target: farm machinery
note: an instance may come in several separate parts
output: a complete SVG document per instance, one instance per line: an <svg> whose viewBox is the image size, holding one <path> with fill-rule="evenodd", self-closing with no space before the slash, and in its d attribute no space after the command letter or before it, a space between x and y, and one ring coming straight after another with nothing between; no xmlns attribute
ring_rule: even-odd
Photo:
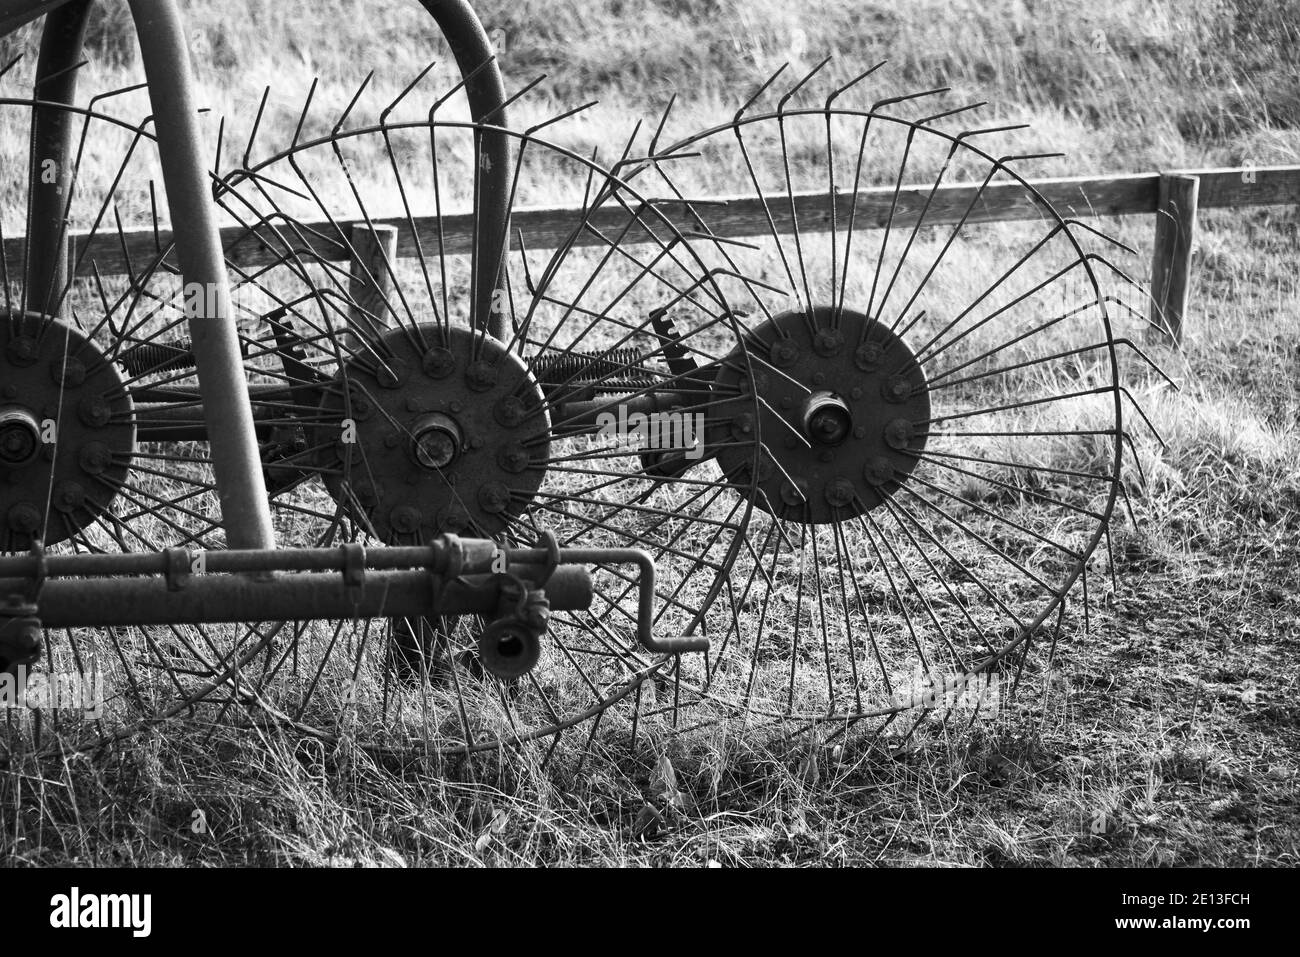
<svg viewBox="0 0 1300 957"><path fill-rule="evenodd" d="M1013 667L1087 608L1088 570L1123 492L1125 301L1132 281L1110 261L1116 241L1058 213L1015 169L1039 156L996 153L981 146L1020 127L971 124L972 109L937 90L881 96L878 68L842 75L826 60L799 76L771 75L721 124L675 133L672 111L592 150L567 132L586 108L539 115L530 84L509 95L483 26L464 0L421 0L444 34L460 76L450 88L428 92L432 67L378 102L369 80L341 103L320 104L315 83L288 117L265 95L243 131L202 118L176 0L130 0L146 81L80 99L88 0L3 0L0 29L46 18L31 86L0 99L12 129L29 129L20 228L5 218L0 420L0 669L98 675L107 698L96 722L63 721L60 733L93 744L169 720L267 722L328 741L347 734L379 750L461 753L556 742L572 728L678 726L690 711L777 721L890 724L954 707L949 692ZM145 119L123 118L136 93L149 99Z"/></svg>

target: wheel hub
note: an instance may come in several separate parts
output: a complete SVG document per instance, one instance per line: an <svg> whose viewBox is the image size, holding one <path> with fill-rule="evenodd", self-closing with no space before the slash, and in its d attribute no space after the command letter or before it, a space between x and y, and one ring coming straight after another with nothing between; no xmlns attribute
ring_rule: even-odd
<svg viewBox="0 0 1300 957"><path fill-rule="evenodd" d="M465 329L423 324L416 330L406 327L385 331L374 345L374 355L354 359L323 399L323 420L314 443L325 450L326 483L334 497L390 544L427 540L444 531L499 535L524 509L540 487L549 453L549 423L540 389L521 359L495 340Z"/></svg>
<svg viewBox="0 0 1300 957"><path fill-rule="evenodd" d="M757 506L782 517L814 524L834 522L878 507L913 471L924 448L930 405L925 376L908 345L886 326L859 313L818 306L809 315L797 310L775 316L754 329L750 350L756 373L751 381L741 361L723 363L717 384L742 393L734 407L742 409L746 393L760 396L759 431L763 441L759 454L757 482L752 482ZM731 421L732 442L721 444L718 461L730 480L740 487L751 487L754 449L740 441L754 432L750 414L738 411Z"/></svg>
<svg viewBox="0 0 1300 957"><path fill-rule="evenodd" d="M65 540L94 522L104 512L126 479L136 438L131 401L118 370L83 333L59 320L34 314L7 313L0 332L0 478L0 551L27 550L35 537L50 545Z"/></svg>

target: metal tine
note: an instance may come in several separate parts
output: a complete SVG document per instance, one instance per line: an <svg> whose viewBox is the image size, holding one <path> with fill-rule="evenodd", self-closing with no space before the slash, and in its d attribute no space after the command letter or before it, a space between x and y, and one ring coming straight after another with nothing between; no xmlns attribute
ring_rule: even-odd
<svg viewBox="0 0 1300 957"><path fill-rule="evenodd" d="M593 100L565 111L532 126L523 131L524 139L530 138L538 131L596 106L600 101Z"/></svg>
<svg viewBox="0 0 1300 957"><path fill-rule="evenodd" d="M270 92L269 84L264 89L245 147L243 155L243 165L246 170L252 166L251 155L255 139L260 128L261 122Z"/></svg>
<svg viewBox="0 0 1300 957"><path fill-rule="evenodd" d="M492 119L500 114L509 106L514 103L533 90L547 78L547 74L541 74L508 97L498 106L476 121L484 125L491 123Z"/></svg>
<svg viewBox="0 0 1300 957"><path fill-rule="evenodd" d="M142 88L148 85L141 83L103 92L91 97L83 121L66 202L64 221L60 225L60 236L66 236L69 226L68 214L70 210L73 194L77 186L77 178L89 131L90 121L96 114L98 104L114 96ZM153 118L150 114L134 128L134 137L130 147L117 172L113 187L115 189L140 139L148 136L146 130L152 123ZM84 259L84 251L74 263L64 287L59 293L61 301L66 297L74 282L76 269ZM96 229L105 209L102 205L94 223ZM47 298L55 291L49 288Z"/></svg>
<svg viewBox="0 0 1300 957"><path fill-rule="evenodd" d="M469 73L465 75L442 96L432 104L428 116L432 119L433 115L440 107L497 59L495 54L479 64Z"/></svg>
<svg viewBox="0 0 1300 957"><path fill-rule="evenodd" d="M988 101L980 101L974 103L940 112L924 118L915 121L917 126L923 126L935 121L954 115L980 108L987 105Z"/></svg>
<svg viewBox="0 0 1300 957"><path fill-rule="evenodd" d="M1141 459L1139 452L1130 433L1126 430L1122 430L1120 433L1121 442L1127 444L1132 454L1132 458L1137 466L1139 476L1144 487L1148 481Z"/></svg>
<svg viewBox="0 0 1300 957"><path fill-rule="evenodd" d="M1159 431L1153 424L1141 405L1131 393L1127 387L1121 386L1118 391L1124 396L1138 413L1142 419L1147 428L1160 444L1163 450L1168 451L1169 447L1167 443Z"/></svg>
<svg viewBox="0 0 1300 957"><path fill-rule="evenodd" d="M10 61L2 67L0 67L0 79L7 75L23 58L24 54L20 52Z"/></svg>
<svg viewBox="0 0 1300 957"><path fill-rule="evenodd" d="M432 60L415 76L379 114L379 122L381 126L386 126L388 117L399 104L425 77L436 65L438 61Z"/></svg>
<svg viewBox="0 0 1300 957"><path fill-rule="evenodd" d="M87 65L90 61L87 58L82 60L36 81L34 88L38 88L42 85L81 68ZM0 76L3 76L3 71L0 71Z"/></svg>
<svg viewBox="0 0 1300 957"><path fill-rule="evenodd" d="M831 110L834 100L847 91L886 65L887 60L883 60L858 75L840 87L832 91L826 99L824 107L827 111Z"/></svg>
<svg viewBox="0 0 1300 957"><path fill-rule="evenodd" d="M771 74L755 92L735 113L732 120L733 125L739 122L743 116L754 103L775 81L789 66L788 62L781 65L775 72Z"/></svg>
<svg viewBox="0 0 1300 957"><path fill-rule="evenodd" d="M871 105L869 112L874 113L883 107L919 99L927 96L943 94L951 91L951 87L943 87L930 90L896 96L882 99L875 102Z"/></svg>
<svg viewBox="0 0 1300 957"><path fill-rule="evenodd" d="M216 197L221 180L220 171L224 141L226 119L224 115L219 119L218 130L214 152L213 168L211 174L213 180L212 189L213 197Z"/></svg>
<svg viewBox="0 0 1300 957"><path fill-rule="evenodd" d="M801 79L778 101L777 110L778 117L783 115L786 105L790 100L800 89L830 62L832 56L828 55L816 65Z"/></svg>
<svg viewBox="0 0 1300 957"><path fill-rule="evenodd" d="M1122 337L1114 340L1114 344L1126 346L1135 352L1143 362L1167 382L1174 391L1181 392L1181 386L1152 359L1134 342L1129 337Z"/></svg>
<svg viewBox="0 0 1300 957"><path fill-rule="evenodd" d="M1163 334L1168 335L1167 327L1153 321L1146 315L1139 312L1128 303L1116 297L1106 295L1102 301L1111 303L1126 311L1129 315L1153 329ZM1140 283L1125 275L1120 276L1132 284L1142 292L1147 299L1151 298L1148 289ZM1117 272L1123 272L1108 262L1106 264Z"/></svg>
<svg viewBox="0 0 1300 957"><path fill-rule="evenodd" d="M724 236L719 236L713 233L695 230L682 230L682 235L687 238L704 239L713 242L751 250L761 250L762 246L738 239Z"/></svg>
<svg viewBox="0 0 1300 957"><path fill-rule="evenodd" d="M1075 218L1070 218L1062 220L1066 225L1077 226L1118 247L1130 255L1137 255L1137 251L1117 238L1082 220Z"/></svg>
<svg viewBox="0 0 1300 957"><path fill-rule="evenodd" d="M288 152L292 152L298 145L305 122L310 110L319 81L319 77L314 77L310 86L292 138L289 147Z"/></svg>
<svg viewBox="0 0 1300 957"><path fill-rule="evenodd" d="M359 85L348 103L331 129L331 137L337 137L344 124L362 95L374 77L374 71L372 68L365 76ZM314 92L318 78L313 78L312 91ZM296 133L293 146L298 142ZM305 111L303 117L305 120Z"/></svg>
<svg viewBox="0 0 1300 957"><path fill-rule="evenodd" d="M661 114L654 133L650 141L648 148L648 153L652 156L658 153L658 144L661 136L665 128L670 114L675 104L677 96L675 91L670 97Z"/></svg>

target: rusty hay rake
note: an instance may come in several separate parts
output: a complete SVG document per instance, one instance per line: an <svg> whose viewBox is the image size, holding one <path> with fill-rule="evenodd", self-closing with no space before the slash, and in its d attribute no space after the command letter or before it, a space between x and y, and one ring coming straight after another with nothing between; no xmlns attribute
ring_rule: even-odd
<svg viewBox="0 0 1300 957"><path fill-rule="evenodd" d="M566 144L565 127L585 106L518 128L507 121L535 84L508 97L482 28L465 2L424 0L455 54L461 82L435 91L427 69L387 102L375 103L367 80L341 109L318 105L314 86L277 142L270 91L243 130L222 121L213 153L204 148L175 0L131 0L152 112L126 120L132 90L101 91L80 106L77 78L89 2L2 2L4 31L46 15L33 84L0 99L8 129L31 129L23 211L5 210L0 389L0 667L11 674L94 674L105 699L95 722L55 719L65 744L111 741L162 721L267 721L326 740L345 734L382 751L463 753L536 742L550 751L567 731L680 727L729 715L887 727L954 707L950 693L1005 673L1088 613L1089 569L1125 490L1125 360L1148 361L1123 329L1142 320L1112 238L1057 213L1016 170L1035 156L1001 155L986 145L1015 128L971 125L974 107L948 101L943 90L873 99L876 67L842 83L824 62L803 78L770 77L727 122L695 133L675 132L671 110L593 154ZM1038 218L1008 224L986 200L993 190Z"/></svg>

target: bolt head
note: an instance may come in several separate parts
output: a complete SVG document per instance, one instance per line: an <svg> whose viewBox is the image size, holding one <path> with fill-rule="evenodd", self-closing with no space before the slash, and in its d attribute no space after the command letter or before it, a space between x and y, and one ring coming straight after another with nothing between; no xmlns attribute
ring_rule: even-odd
<svg viewBox="0 0 1300 957"><path fill-rule="evenodd" d="M895 375L887 378L882 384L882 396L891 403L902 403L910 397L912 390L912 383L904 375Z"/></svg>
<svg viewBox="0 0 1300 957"><path fill-rule="evenodd" d="M792 482L788 480L782 483L780 493L782 501L787 505L792 507L802 505L808 501L806 484L801 478Z"/></svg>
<svg viewBox="0 0 1300 957"><path fill-rule="evenodd" d="M882 350L879 344L874 342L866 342L859 346L854 352L854 363L860 371L873 371L878 368L882 357Z"/></svg>
<svg viewBox="0 0 1300 957"><path fill-rule="evenodd" d="M510 496L508 488L502 482L489 482L480 487L477 498L480 506L487 512L495 514L504 511L509 504Z"/></svg>
<svg viewBox="0 0 1300 957"><path fill-rule="evenodd" d="M755 428L754 418L752 414L748 413L743 413L734 418L731 423L731 430L734 437L741 440L747 439L753 435Z"/></svg>
<svg viewBox="0 0 1300 957"><path fill-rule="evenodd" d="M83 471L93 475L101 473L108 468L111 463L112 454L108 446L100 442L91 442L83 446L79 454L79 463Z"/></svg>
<svg viewBox="0 0 1300 957"><path fill-rule="evenodd" d="M503 447L498 454L498 463L503 470L515 474L521 473L527 469L530 461L529 453L521 445Z"/></svg>
<svg viewBox="0 0 1300 957"><path fill-rule="evenodd" d="M909 420L900 418L889 421L885 428L884 437L887 445L896 450L903 450L908 448L913 440L914 432L912 424Z"/></svg>
<svg viewBox="0 0 1300 957"><path fill-rule="evenodd" d="M479 360L470 364L466 372L466 382L473 391L486 391L494 387L497 382L497 369L495 364L485 360Z"/></svg>
<svg viewBox="0 0 1300 957"><path fill-rule="evenodd" d="M393 530L401 534L413 534L419 531L422 521L422 515L418 508L408 505L402 505L394 508L390 514L390 524Z"/></svg>
<svg viewBox="0 0 1300 957"><path fill-rule="evenodd" d="M874 486L881 486L893 480L895 476L894 467L890 461L882 457L875 457L864 468L864 478Z"/></svg>
<svg viewBox="0 0 1300 957"><path fill-rule="evenodd" d="M52 500L56 509L64 514L73 512L84 504L85 494L84 490L79 483L71 481L59 482L53 491Z"/></svg>
<svg viewBox="0 0 1300 957"><path fill-rule="evenodd" d="M78 410L80 419L87 427L98 428L108 425L112 415L112 410L108 401L101 396L87 396L80 402Z"/></svg>
<svg viewBox="0 0 1300 957"><path fill-rule="evenodd" d="M453 372L456 364L454 355L450 350L444 347L435 347L428 350L424 355L422 361L422 367L425 374L433 378L445 378Z"/></svg>
<svg viewBox="0 0 1300 957"><path fill-rule="evenodd" d="M58 357L50 363L50 372L54 381L67 387L74 387L82 385L86 378L86 370L83 362L75 357Z"/></svg>
<svg viewBox="0 0 1300 957"><path fill-rule="evenodd" d="M851 480L844 477L838 477L827 483L824 492L826 500L833 507L845 507L852 503L856 491Z"/></svg>
<svg viewBox="0 0 1300 957"><path fill-rule="evenodd" d="M504 396L494 406L494 416L497 422L504 427L511 428L518 426L524 420L526 413L523 402L517 396Z"/></svg>
<svg viewBox="0 0 1300 957"><path fill-rule="evenodd" d="M820 356L830 357L838 354L843 346L843 338L840 332L834 329L820 329L814 337L814 349Z"/></svg>
<svg viewBox="0 0 1300 957"><path fill-rule="evenodd" d="M17 533L30 535L38 530L41 525L41 515L38 509L30 503L20 502L11 507L7 514L7 522L10 530Z"/></svg>
<svg viewBox="0 0 1300 957"><path fill-rule="evenodd" d="M797 362L800 356L800 351L797 345L791 338L781 338L774 343L769 352L769 357L772 364L778 367L785 368L790 366Z"/></svg>
<svg viewBox="0 0 1300 957"><path fill-rule="evenodd" d="M376 376L378 382L381 387L387 389L395 389L401 386L409 376L409 368L403 360L394 357L381 360Z"/></svg>
<svg viewBox="0 0 1300 957"><path fill-rule="evenodd" d="M14 364L22 366L31 365L37 358L39 354L39 347L37 341L31 336L17 336L10 340L6 351L9 358Z"/></svg>

